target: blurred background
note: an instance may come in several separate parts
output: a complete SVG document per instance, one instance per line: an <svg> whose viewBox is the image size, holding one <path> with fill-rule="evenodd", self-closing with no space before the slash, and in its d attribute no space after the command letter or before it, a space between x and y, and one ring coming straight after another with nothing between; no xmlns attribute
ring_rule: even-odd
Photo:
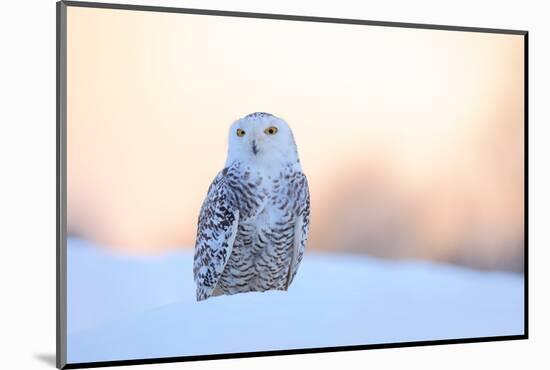
<svg viewBox="0 0 550 370"><path fill-rule="evenodd" d="M131 11L121 14L115 10L68 7L68 233L125 254L156 255L177 249L193 249L198 213L210 182L225 163L228 128L234 120L254 111L266 111L286 119L293 129L311 193L310 251L365 254L394 259L426 259L491 270L522 271L524 240L524 68L522 36L205 16Z"/></svg>

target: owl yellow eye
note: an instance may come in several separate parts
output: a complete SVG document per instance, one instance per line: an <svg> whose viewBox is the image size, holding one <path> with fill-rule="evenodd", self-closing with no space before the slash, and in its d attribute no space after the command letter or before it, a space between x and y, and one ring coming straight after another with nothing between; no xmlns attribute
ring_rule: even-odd
<svg viewBox="0 0 550 370"><path fill-rule="evenodd" d="M269 135L273 135L277 133L278 132L278 128L274 126L270 126L272 127L269 127L264 130L265 134Z"/></svg>
<svg viewBox="0 0 550 370"><path fill-rule="evenodd" d="M236 132L237 136L241 137L245 135L246 132L245 131L241 129L237 129Z"/></svg>

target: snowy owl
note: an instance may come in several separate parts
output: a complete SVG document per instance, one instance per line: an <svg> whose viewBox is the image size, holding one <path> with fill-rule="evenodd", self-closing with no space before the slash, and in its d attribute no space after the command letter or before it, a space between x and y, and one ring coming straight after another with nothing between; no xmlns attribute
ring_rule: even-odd
<svg viewBox="0 0 550 370"><path fill-rule="evenodd" d="M210 186L200 211L194 257L194 278L196 285L196 300L201 301L213 296L233 294L254 291L287 290L294 278L303 255L307 240L309 227L309 191L306 177L302 171L294 138L289 125L282 119L268 113L256 112L234 122L230 128L227 160L224 169L218 173Z"/></svg>

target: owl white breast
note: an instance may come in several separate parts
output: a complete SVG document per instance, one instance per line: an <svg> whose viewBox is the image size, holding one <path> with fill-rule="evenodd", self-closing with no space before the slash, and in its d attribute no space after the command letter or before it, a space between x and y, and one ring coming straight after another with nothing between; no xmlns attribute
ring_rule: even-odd
<svg viewBox="0 0 550 370"><path fill-rule="evenodd" d="M199 216L194 263L194 277L197 287L197 300L203 300L216 295L241 293L250 291L287 290L293 280L301 261L306 244L309 226L309 193L307 180L302 171L292 131L285 121L268 113L253 113L235 122L230 128L228 155L225 168L218 174L210 186Z"/></svg>

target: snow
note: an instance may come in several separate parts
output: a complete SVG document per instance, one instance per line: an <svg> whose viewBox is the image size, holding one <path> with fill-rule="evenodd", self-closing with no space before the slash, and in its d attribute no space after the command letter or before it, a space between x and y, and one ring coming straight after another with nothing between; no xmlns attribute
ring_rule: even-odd
<svg viewBox="0 0 550 370"><path fill-rule="evenodd" d="M523 334L524 284L522 274L477 271L454 266L417 261L388 261L365 256L306 253L292 286L288 292L251 293L218 297L195 303L191 250L174 252L157 257L131 257L111 252L79 239L68 239L68 362L72 363L273 350L323 347Z"/></svg>

